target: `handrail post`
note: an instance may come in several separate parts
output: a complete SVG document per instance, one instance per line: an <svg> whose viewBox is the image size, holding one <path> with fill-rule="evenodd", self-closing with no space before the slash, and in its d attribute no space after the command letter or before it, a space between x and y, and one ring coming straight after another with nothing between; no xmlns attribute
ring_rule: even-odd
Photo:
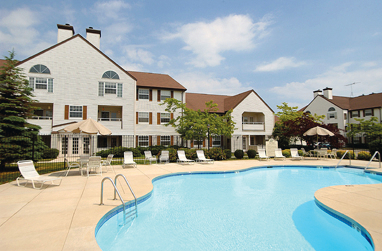
<svg viewBox="0 0 382 251"><path fill-rule="evenodd" d="M344 158L348 152L350 150L346 150L346 151L343 155L340 160L337 164L335 168L337 168L340 163ZM349 157L350 159L350 156Z"/></svg>
<svg viewBox="0 0 382 251"><path fill-rule="evenodd" d="M135 202L136 215L138 215L137 206L137 200L135 195L129 183L126 178L123 174L117 174L115 177L114 183L116 187L117 185L117 179L119 176L123 177L131 192L134 198ZM114 192L114 199L116 199L116 192L118 192L117 189Z"/></svg>
<svg viewBox="0 0 382 251"><path fill-rule="evenodd" d="M101 183L101 194L100 205L103 205L103 185L105 180L110 180L114 188L114 191L119 194L118 195L122 203L123 207L123 211L124 215L123 220L124 218L124 226L125 224L125 213L126 215L125 209L125 205L124 201L117 188L113 181L110 177L106 177L104 178L103 179Z"/></svg>
<svg viewBox="0 0 382 251"><path fill-rule="evenodd" d="M366 170L374 158L375 158L376 154L378 154L379 158L378 157L379 161L379 168L381 168L381 156L379 152L377 150L373 155L370 160L366 166L364 170Z"/></svg>

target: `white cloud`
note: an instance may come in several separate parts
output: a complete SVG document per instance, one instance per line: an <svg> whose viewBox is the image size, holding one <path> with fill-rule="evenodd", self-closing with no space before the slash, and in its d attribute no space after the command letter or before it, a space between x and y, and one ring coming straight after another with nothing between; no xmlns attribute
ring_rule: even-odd
<svg viewBox="0 0 382 251"><path fill-rule="evenodd" d="M353 92L353 96L358 96L363 94L367 95L373 92L382 92L381 80L382 78L382 64L376 65L376 62L363 62L356 64L352 62L348 62L338 66L334 67L326 72L314 78L301 82L296 82L286 83L285 85L271 88L270 91L277 94L281 100L289 100L293 102L308 103L313 97L313 91L319 89L323 89L327 87L333 88L333 95L338 96L344 96L351 97L351 87L346 85L351 83L358 82L360 83L352 86ZM353 69L358 66L360 68ZM371 66L367 68L366 66Z"/></svg>
<svg viewBox="0 0 382 251"><path fill-rule="evenodd" d="M94 11L95 11L99 20L104 21L108 19L114 20L118 20L124 17L122 16L126 14L122 12L124 11L123 10L131 8L130 4L126 3L125 1L119 0L113 0L115 1L110 1L102 2L100 1L95 3L94 7Z"/></svg>
<svg viewBox="0 0 382 251"><path fill-rule="evenodd" d="M190 72L186 73L178 74L179 75L174 74L174 78L186 88L188 92L212 94L231 95L235 95L240 93L251 89L251 87L247 87L242 84L238 79L233 77L231 78L218 78L210 74L206 74L199 72Z"/></svg>
<svg viewBox="0 0 382 251"><path fill-rule="evenodd" d="M170 40L173 39L181 39L186 45L183 49L191 51L197 56L188 63L197 67L215 66L219 65L224 58L221 54L226 51L244 51L253 49L256 45L256 42L268 34L268 30L267 29L271 22L270 22L269 18L264 18L255 24L248 15L231 15L222 18L218 18L211 22L200 22L187 24L180 27L176 33L165 35L161 38Z"/></svg>
<svg viewBox="0 0 382 251"><path fill-rule="evenodd" d="M133 61L140 62L142 63L151 65L154 61L154 55L150 52L148 51L135 46L127 46L124 48L124 52L127 56L127 57Z"/></svg>
<svg viewBox="0 0 382 251"><path fill-rule="evenodd" d="M300 62L298 61L293 57L288 57L290 58L285 57L281 57L276 60L270 63L265 63L257 67L256 67L255 71L261 72L265 72L282 70L288 68L292 68L299 67L306 64L305 62L301 61Z"/></svg>
<svg viewBox="0 0 382 251"><path fill-rule="evenodd" d="M157 63L158 67L161 68L166 67L164 66L169 66L170 64L171 59L168 56L162 55L159 57L159 61Z"/></svg>

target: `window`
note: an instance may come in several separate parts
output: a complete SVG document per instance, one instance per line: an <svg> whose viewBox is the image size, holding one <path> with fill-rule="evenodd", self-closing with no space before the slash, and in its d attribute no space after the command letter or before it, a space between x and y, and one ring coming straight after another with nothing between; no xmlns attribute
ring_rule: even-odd
<svg viewBox="0 0 382 251"><path fill-rule="evenodd" d="M167 123L169 122L171 118L171 114L169 113L162 113L160 114L161 124L163 123Z"/></svg>
<svg viewBox="0 0 382 251"><path fill-rule="evenodd" d="M75 137L77 138L73 138L72 141L72 154L78 154L79 144L79 138Z"/></svg>
<svg viewBox="0 0 382 251"><path fill-rule="evenodd" d="M365 116L373 116L373 110L371 109L366 109L364 112Z"/></svg>
<svg viewBox="0 0 382 251"><path fill-rule="evenodd" d="M344 113L344 118L346 121L347 117L347 113Z"/></svg>
<svg viewBox="0 0 382 251"><path fill-rule="evenodd" d="M47 89L47 79L45 78L36 78L35 81L36 81L35 84L35 89Z"/></svg>
<svg viewBox="0 0 382 251"><path fill-rule="evenodd" d="M69 109L69 118L82 118L83 114L83 107L81 106L70 106Z"/></svg>
<svg viewBox="0 0 382 251"><path fill-rule="evenodd" d="M160 145L167 146L169 146L171 143L171 136L160 136Z"/></svg>
<svg viewBox="0 0 382 251"><path fill-rule="evenodd" d="M138 136L138 146L144 147L148 147L149 145L149 136Z"/></svg>
<svg viewBox="0 0 382 251"><path fill-rule="evenodd" d="M162 101L168 99L166 98L171 98L171 91L163 90L161 90L160 95L160 100Z"/></svg>
<svg viewBox="0 0 382 251"><path fill-rule="evenodd" d="M201 138L199 139L194 139L194 147L202 146L203 144L203 139Z"/></svg>
<svg viewBox="0 0 382 251"><path fill-rule="evenodd" d="M138 122L141 123L149 123L149 112L138 112Z"/></svg>
<svg viewBox="0 0 382 251"><path fill-rule="evenodd" d="M141 100L149 100L149 90L147 89L139 89L138 92L138 99Z"/></svg>
<svg viewBox="0 0 382 251"><path fill-rule="evenodd" d="M335 111L335 108L333 107L331 107L327 110L330 112L331 111Z"/></svg>
<svg viewBox="0 0 382 251"><path fill-rule="evenodd" d="M217 146L221 146L221 136L212 136L212 145L213 147Z"/></svg>
<svg viewBox="0 0 382 251"><path fill-rule="evenodd" d="M89 154L89 152L90 138L88 137L84 137L83 140L83 154Z"/></svg>
<svg viewBox="0 0 382 251"><path fill-rule="evenodd" d="M352 117L359 117L359 111L352 111L351 113Z"/></svg>
<svg viewBox="0 0 382 251"><path fill-rule="evenodd" d="M122 83L101 82L100 82L99 83L98 96L103 96L106 94L117 94L117 97L122 97Z"/></svg>
<svg viewBox="0 0 382 251"><path fill-rule="evenodd" d="M44 65L39 64L37 65L33 65L35 66L31 67L29 72L31 73L35 73L50 74L50 72L49 68L48 68Z"/></svg>
<svg viewBox="0 0 382 251"><path fill-rule="evenodd" d="M29 87L33 90L47 90L47 91L52 93L53 91L53 79L51 78L39 78L30 77L29 80Z"/></svg>
<svg viewBox="0 0 382 251"><path fill-rule="evenodd" d="M116 84L117 83L109 83L105 82L105 94L115 94L117 93Z"/></svg>
<svg viewBox="0 0 382 251"><path fill-rule="evenodd" d="M328 119L336 119L337 117L337 113L336 112L332 113L334 112L330 113L328 113Z"/></svg>
<svg viewBox="0 0 382 251"><path fill-rule="evenodd" d="M68 144L68 139L66 136L62 138L62 154L67 154Z"/></svg>
<svg viewBox="0 0 382 251"><path fill-rule="evenodd" d="M120 79L118 74L116 72L112 71L107 71L103 74L102 78L113 79Z"/></svg>
<svg viewBox="0 0 382 251"><path fill-rule="evenodd" d="M108 147L107 142L108 144L107 136L98 136L97 143L98 141L98 148L106 148Z"/></svg>

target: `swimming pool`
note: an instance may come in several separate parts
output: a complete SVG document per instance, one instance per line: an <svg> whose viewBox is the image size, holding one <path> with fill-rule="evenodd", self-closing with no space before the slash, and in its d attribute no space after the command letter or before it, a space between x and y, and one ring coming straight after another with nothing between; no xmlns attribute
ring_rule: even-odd
<svg viewBox="0 0 382 251"><path fill-rule="evenodd" d="M96 229L96 238L99 245L103 250L373 250L371 244L358 232L341 221L331 216L317 206L314 200L314 192L321 188L334 185L355 184L371 184L381 182L355 170L299 167L275 167L273 168L258 168L243 172L215 174L200 174L171 176L155 181L152 196L146 201L138 206L139 217L126 226L121 226L122 216L118 214L105 221Z"/></svg>

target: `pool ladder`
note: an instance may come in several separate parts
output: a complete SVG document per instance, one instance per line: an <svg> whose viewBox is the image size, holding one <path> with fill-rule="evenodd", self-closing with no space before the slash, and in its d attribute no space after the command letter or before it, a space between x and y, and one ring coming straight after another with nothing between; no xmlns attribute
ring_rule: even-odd
<svg viewBox="0 0 382 251"><path fill-rule="evenodd" d="M136 196L135 195L129 183L126 178L123 174L118 174L115 176L114 183L113 181L110 177L106 177L102 179L101 186L101 192L100 205L104 205L103 200L103 189L104 181L106 180L110 180L114 188L114 200L116 200L117 193L122 203L123 208L123 212L124 218L123 216L124 221L123 223L125 224L127 219L134 218L138 217L137 202ZM127 212L126 211L126 206L124 201L117 187L117 178L121 176L122 177L123 177L131 192L134 198L134 207L131 211Z"/></svg>

